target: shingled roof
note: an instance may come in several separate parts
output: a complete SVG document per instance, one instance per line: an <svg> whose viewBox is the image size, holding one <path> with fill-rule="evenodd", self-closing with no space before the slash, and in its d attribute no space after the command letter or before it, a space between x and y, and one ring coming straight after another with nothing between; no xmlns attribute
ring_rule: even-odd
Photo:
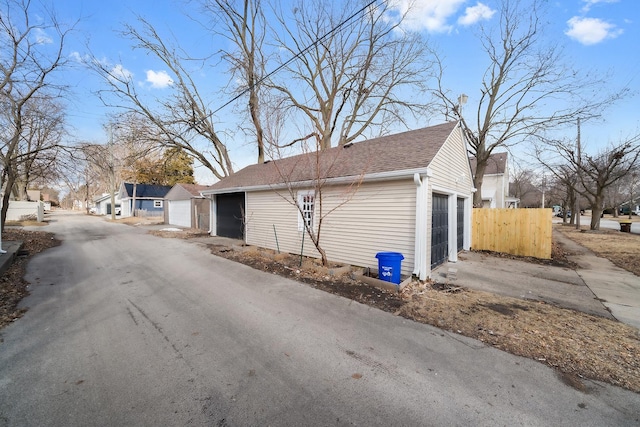
<svg viewBox="0 0 640 427"><path fill-rule="evenodd" d="M175 185L177 185L183 188L192 195L195 196L200 196L200 192L209 188L211 186L204 185L179 183Z"/></svg>
<svg viewBox="0 0 640 427"><path fill-rule="evenodd" d="M507 162L508 152L500 152L491 154L487 162L487 166L485 171L485 175L504 174ZM475 176L476 169L477 165L476 157L470 157L470 163L473 176Z"/></svg>
<svg viewBox="0 0 640 427"><path fill-rule="evenodd" d="M458 122L448 122L438 125L367 140L318 152L307 153L248 166L211 186L205 193L216 193L226 189L237 189L249 187L272 186L276 184L310 181L320 178L328 179L424 168L428 167L435 156L455 127Z"/></svg>
<svg viewBox="0 0 640 427"><path fill-rule="evenodd" d="M170 186L157 185L145 184L136 184L136 198L151 198L149 199L157 198L162 199L168 192L172 187ZM133 183L124 183L125 197L133 197Z"/></svg>

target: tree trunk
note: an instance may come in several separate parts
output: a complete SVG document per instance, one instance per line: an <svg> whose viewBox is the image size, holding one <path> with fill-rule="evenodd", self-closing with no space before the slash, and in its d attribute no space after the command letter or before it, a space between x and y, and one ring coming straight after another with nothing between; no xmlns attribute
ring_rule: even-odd
<svg viewBox="0 0 640 427"><path fill-rule="evenodd" d="M592 210L592 213L590 225L590 230L599 230L600 223L600 219L603 211L603 204L604 198L600 196L594 200L594 204L591 206Z"/></svg>
<svg viewBox="0 0 640 427"><path fill-rule="evenodd" d="M27 187L28 185L26 181L22 179L16 179L13 188L15 191L16 200L24 201L28 201L29 200L29 196L27 191Z"/></svg>
<svg viewBox="0 0 640 427"><path fill-rule="evenodd" d="M3 195L2 202L2 208L0 214L0 219L1 227L0 232L4 232L5 224L11 196L11 189L15 183L15 179L10 172L6 176L6 190Z"/></svg>
<svg viewBox="0 0 640 427"><path fill-rule="evenodd" d="M476 159L477 162L476 171L473 182L476 190L473 196L473 208L483 208L482 192L482 188L484 176L486 169L486 159L483 159L482 162L478 156Z"/></svg>
<svg viewBox="0 0 640 427"><path fill-rule="evenodd" d="M327 265L328 267L328 261L325 250L321 247L319 239L315 236L308 233L316 249L319 253L321 258L322 266L326 267Z"/></svg>

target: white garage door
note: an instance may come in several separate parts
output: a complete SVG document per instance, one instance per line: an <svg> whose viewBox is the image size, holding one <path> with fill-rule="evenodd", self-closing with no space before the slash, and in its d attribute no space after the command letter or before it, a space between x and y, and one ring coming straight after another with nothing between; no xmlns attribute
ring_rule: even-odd
<svg viewBox="0 0 640 427"><path fill-rule="evenodd" d="M190 200L180 200L178 201L168 201L169 217L169 223L173 225L185 227L191 227L191 214L190 210L191 204Z"/></svg>

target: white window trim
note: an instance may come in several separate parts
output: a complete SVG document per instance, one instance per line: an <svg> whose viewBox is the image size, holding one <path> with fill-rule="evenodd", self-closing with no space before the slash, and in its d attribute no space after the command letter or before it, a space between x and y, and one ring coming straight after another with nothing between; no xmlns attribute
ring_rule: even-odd
<svg viewBox="0 0 640 427"><path fill-rule="evenodd" d="M313 197L311 209L306 211L311 214L310 221L310 227L312 231L315 226L314 220L315 212L315 204L316 198L315 191L311 190L309 191L301 191L297 193L297 201L296 201L298 209L298 231L302 232L305 231L305 225L304 218L305 208L304 198L309 196Z"/></svg>
<svg viewBox="0 0 640 427"><path fill-rule="evenodd" d="M163 201L161 200L154 200L154 208L162 208L163 206Z"/></svg>

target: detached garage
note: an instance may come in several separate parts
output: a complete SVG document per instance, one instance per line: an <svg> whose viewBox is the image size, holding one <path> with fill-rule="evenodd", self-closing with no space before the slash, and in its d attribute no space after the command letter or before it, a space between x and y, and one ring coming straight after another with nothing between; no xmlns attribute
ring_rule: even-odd
<svg viewBox="0 0 640 427"><path fill-rule="evenodd" d="M210 211L210 206L208 200L203 197L199 192L210 187L194 184L179 184L173 186L169 192L165 195L165 205L164 220L165 224L188 228L200 229L205 231L209 231Z"/></svg>
<svg viewBox="0 0 640 427"><path fill-rule="evenodd" d="M401 267L402 276L414 275L422 280L430 276L432 268L447 261L456 261L458 250L470 248L472 180L463 131L458 123L450 122L434 126L373 139L249 166L221 180L201 193L210 198L212 206L211 234L244 239L247 244L318 258L321 252L311 243L309 228L317 237L321 225L320 245L328 260L363 267L377 268L376 253L381 252L400 252L404 257Z"/></svg>

